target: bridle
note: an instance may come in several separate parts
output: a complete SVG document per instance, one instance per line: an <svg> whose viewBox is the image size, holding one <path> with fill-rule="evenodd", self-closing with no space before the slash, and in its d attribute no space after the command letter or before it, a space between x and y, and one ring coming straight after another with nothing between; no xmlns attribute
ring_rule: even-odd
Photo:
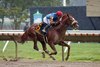
<svg viewBox="0 0 100 67"><path fill-rule="evenodd" d="M70 25L72 26L77 22L73 17L68 15L68 17L71 23Z"/></svg>
<svg viewBox="0 0 100 67"><path fill-rule="evenodd" d="M67 13L67 18L68 16L67 21L68 19L70 23L66 24L72 26L73 28L73 25L77 22L73 17L68 14ZM59 20L59 23L62 24L62 21L67 20L65 19L63 19L64 15L62 16L61 17Z"/></svg>

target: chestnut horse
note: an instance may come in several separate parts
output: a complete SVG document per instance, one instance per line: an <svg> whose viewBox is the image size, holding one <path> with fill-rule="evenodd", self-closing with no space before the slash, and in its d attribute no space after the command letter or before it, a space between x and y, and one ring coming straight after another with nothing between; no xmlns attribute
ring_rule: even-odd
<svg viewBox="0 0 100 67"><path fill-rule="evenodd" d="M68 60L70 53L70 46L63 41L65 41L64 37L65 39L65 35L67 27L71 26L72 27L75 29L75 28L79 28L77 27L79 26L77 21L70 15L68 14L64 14L62 18L61 19L61 20L60 24L56 27L53 28L48 31L47 35L48 43L51 48L53 51L54 52L50 53L50 55L54 55L58 53L57 52L55 46L57 44L61 46L63 46L68 47L68 51L67 55L66 60Z"/></svg>
<svg viewBox="0 0 100 67"><path fill-rule="evenodd" d="M66 60L68 60L70 53L70 46L63 41L65 41L64 37L65 39L65 34L68 27L70 26L75 29L78 28L78 22L69 14L64 14L60 20L61 21L58 21L59 24L57 26L50 28L48 32L47 33L47 37L46 35L47 39L48 40L45 42L45 38L40 34L35 31L35 29L38 25L37 24L33 24L23 35L21 38L21 42L25 42L26 41L28 37L32 39L34 42L34 49L39 50L37 46L37 41L41 41L40 42L42 45L43 49L51 58L55 60L54 56L53 58L52 55L56 55L57 53L55 46L57 44L61 46L69 47L68 48L68 50ZM53 51L54 52L49 53L47 50L46 45L46 42L48 43L49 47L50 46Z"/></svg>

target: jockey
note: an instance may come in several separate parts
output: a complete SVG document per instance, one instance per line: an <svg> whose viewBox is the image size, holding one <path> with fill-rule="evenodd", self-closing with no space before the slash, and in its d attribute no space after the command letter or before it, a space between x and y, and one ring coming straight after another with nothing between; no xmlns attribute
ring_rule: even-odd
<svg viewBox="0 0 100 67"><path fill-rule="evenodd" d="M51 25L56 24L57 21L59 21L57 20L61 18L63 14L62 11L58 11L55 13L51 13L47 15L43 18L43 24L42 28L43 26L42 31L43 33L47 33L48 29L48 27L49 29Z"/></svg>

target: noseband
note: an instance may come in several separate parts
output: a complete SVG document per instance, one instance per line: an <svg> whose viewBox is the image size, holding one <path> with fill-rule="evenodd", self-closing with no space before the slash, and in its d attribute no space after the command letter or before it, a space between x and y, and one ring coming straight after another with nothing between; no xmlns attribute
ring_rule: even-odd
<svg viewBox="0 0 100 67"><path fill-rule="evenodd" d="M73 26L73 23L74 25L77 21L71 16L68 16L68 18L69 18L71 22L71 26Z"/></svg>
<svg viewBox="0 0 100 67"><path fill-rule="evenodd" d="M70 25L68 22L67 26L68 25L74 26L72 25L75 24L77 22L73 17L68 14L67 13L67 17L68 17L67 20L69 19ZM64 15L59 19L59 23L62 24L62 21L66 20L66 18L64 19L63 20Z"/></svg>
<svg viewBox="0 0 100 67"><path fill-rule="evenodd" d="M76 23L78 21L74 20L71 24L72 25Z"/></svg>

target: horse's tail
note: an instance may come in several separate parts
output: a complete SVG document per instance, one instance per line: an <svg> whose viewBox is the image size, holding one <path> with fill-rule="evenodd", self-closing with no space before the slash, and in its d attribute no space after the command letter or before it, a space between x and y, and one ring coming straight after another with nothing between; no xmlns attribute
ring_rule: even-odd
<svg viewBox="0 0 100 67"><path fill-rule="evenodd" d="M31 27L27 29L23 35L21 37L21 43L23 43L29 38L33 38L34 37L35 29L34 31L34 26L31 26Z"/></svg>
<svg viewBox="0 0 100 67"><path fill-rule="evenodd" d="M35 36L36 38L36 33L35 28L38 26L34 24L35 25L33 25L25 31L25 33L20 37L20 41L18 42L23 43L29 38L33 38L33 40Z"/></svg>
<svg viewBox="0 0 100 67"><path fill-rule="evenodd" d="M28 38L28 31L26 30L21 37L20 35L19 38L17 41L17 42L22 43L24 43Z"/></svg>
<svg viewBox="0 0 100 67"><path fill-rule="evenodd" d="M21 40L23 44L28 38L28 31L26 29L25 33L21 36Z"/></svg>

